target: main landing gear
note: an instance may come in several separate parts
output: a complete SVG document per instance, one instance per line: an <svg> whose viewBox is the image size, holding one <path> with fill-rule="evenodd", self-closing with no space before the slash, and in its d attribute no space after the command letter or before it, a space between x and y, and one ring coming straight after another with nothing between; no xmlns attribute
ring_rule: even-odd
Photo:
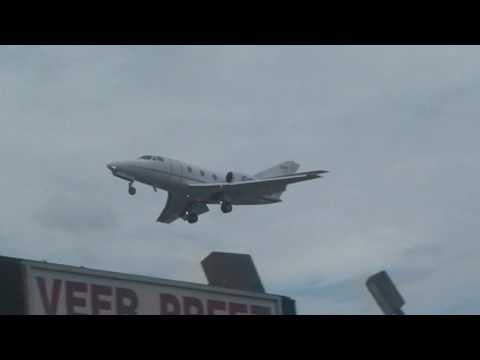
<svg viewBox="0 0 480 360"><path fill-rule="evenodd" d="M191 224L196 223L198 220L198 215L193 211L192 211L191 207L187 207L185 210L180 213L180 217L184 220L187 221ZM224 200L221 204L221 209L223 213L230 213L232 210L232 204Z"/></svg>
<svg viewBox="0 0 480 360"><path fill-rule="evenodd" d="M187 216L187 221L191 224L196 223L198 220L198 215L192 212L190 212Z"/></svg>
<svg viewBox="0 0 480 360"><path fill-rule="evenodd" d="M180 214L180 217L184 220L188 221L191 224L196 223L198 220L198 215L192 211L186 210Z"/></svg>
<svg viewBox="0 0 480 360"><path fill-rule="evenodd" d="M232 210L232 205L228 202L223 201L221 205L221 209L223 213L230 213Z"/></svg>
<svg viewBox="0 0 480 360"><path fill-rule="evenodd" d="M191 224L196 223L198 220L198 215L191 210L190 208L186 208L185 210L181 212L180 217L184 220L188 221Z"/></svg>

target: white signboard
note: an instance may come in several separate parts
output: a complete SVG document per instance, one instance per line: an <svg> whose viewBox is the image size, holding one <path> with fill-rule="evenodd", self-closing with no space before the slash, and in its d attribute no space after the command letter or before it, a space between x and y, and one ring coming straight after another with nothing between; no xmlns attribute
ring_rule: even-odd
<svg viewBox="0 0 480 360"><path fill-rule="evenodd" d="M262 314L281 314L281 297L273 295L240 291L189 283L116 273L38 262L25 261L27 308L29 314L116 314L183 315L206 314L210 315L233 314L239 315Z"/></svg>

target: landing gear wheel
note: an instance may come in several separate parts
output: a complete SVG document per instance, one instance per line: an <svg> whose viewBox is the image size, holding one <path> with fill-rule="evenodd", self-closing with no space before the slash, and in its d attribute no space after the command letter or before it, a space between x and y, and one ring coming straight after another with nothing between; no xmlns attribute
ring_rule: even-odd
<svg viewBox="0 0 480 360"><path fill-rule="evenodd" d="M128 191L130 195L135 195L136 191L135 187L131 186L129 186Z"/></svg>
<svg viewBox="0 0 480 360"><path fill-rule="evenodd" d="M232 210L232 206L231 204L227 202L223 202L221 206L221 209L223 213L230 213Z"/></svg>
<svg viewBox="0 0 480 360"><path fill-rule="evenodd" d="M192 224L192 223L196 223L198 220L198 215L194 213L189 213L187 217L188 222Z"/></svg>

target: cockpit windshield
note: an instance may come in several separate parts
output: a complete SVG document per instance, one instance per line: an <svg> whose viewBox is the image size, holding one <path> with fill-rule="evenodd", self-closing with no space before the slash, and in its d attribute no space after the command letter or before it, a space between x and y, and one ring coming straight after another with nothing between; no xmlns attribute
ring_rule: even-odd
<svg viewBox="0 0 480 360"><path fill-rule="evenodd" d="M139 158L139 159L148 160L164 161L164 159L163 158L159 156L145 155L140 157Z"/></svg>

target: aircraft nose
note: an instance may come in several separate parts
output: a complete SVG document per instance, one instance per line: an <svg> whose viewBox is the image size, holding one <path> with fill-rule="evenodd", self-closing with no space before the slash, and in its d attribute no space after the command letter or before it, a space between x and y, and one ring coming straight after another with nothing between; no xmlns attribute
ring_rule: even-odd
<svg viewBox="0 0 480 360"><path fill-rule="evenodd" d="M112 163L108 163L106 166L110 171L114 171L116 170L118 166L117 163L113 162Z"/></svg>

